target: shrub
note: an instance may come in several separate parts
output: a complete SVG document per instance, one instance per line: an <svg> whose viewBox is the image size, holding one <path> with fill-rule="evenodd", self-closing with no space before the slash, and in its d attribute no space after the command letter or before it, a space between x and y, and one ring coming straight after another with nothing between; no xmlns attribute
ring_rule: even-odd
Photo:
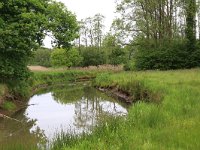
<svg viewBox="0 0 200 150"><path fill-rule="evenodd" d="M124 69L126 71L134 71L136 69L135 66L135 60L129 60L129 62L128 60L126 64L125 62Z"/></svg>
<svg viewBox="0 0 200 150"><path fill-rule="evenodd" d="M86 66L96 66L101 65L106 63L106 55L104 51L97 49L99 48L93 47L89 47L84 49L83 49L82 53L83 59L83 64L81 65Z"/></svg>
<svg viewBox="0 0 200 150"><path fill-rule="evenodd" d="M51 60L52 66L57 67L62 67L64 66L69 67L81 65L79 64L81 63L83 58L82 58L77 49L72 49L68 50L62 49L56 49L52 52L51 56Z"/></svg>
<svg viewBox="0 0 200 150"><path fill-rule="evenodd" d="M50 59L51 55L51 52L53 52L49 49L43 48L42 48L38 49L38 50L34 52L33 58L31 60L29 64L32 65L38 65L48 67L52 66L51 65Z"/></svg>
<svg viewBox="0 0 200 150"><path fill-rule="evenodd" d="M71 49L67 52L69 61L71 63L70 66L67 67L75 67L81 65L82 61L83 61L83 57L80 55L78 50L74 48Z"/></svg>
<svg viewBox="0 0 200 150"><path fill-rule="evenodd" d="M126 58L126 52L124 51L125 50L119 47L117 47L113 49L111 54L109 55L110 63L110 64L115 65L123 64L126 63L127 59Z"/></svg>
<svg viewBox="0 0 200 150"><path fill-rule="evenodd" d="M152 70L157 69L164 70L173 69L186 68L190 68L188 57L191 54L188 54L186 47L184 42L175 42L175 41L170 44L168 42L157 45L150 44L146 45L142 44L142 45L138 47L138 50L135 57L136 63L136 68L139 70Z"/></svg>

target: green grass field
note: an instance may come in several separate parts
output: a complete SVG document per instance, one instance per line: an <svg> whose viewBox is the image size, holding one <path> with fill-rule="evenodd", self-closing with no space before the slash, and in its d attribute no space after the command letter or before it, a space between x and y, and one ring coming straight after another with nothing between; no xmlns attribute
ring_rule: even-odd
<svg viewBox="0 0 200 150"><path fill-rule="evenodd" d="M129 114L127 117L119 118L105 119L100 126L95 129L91 135L85 135L78 137L77 136L63 135L58 138L53 145L53 149L59 149L68 150L72 149L83 150L87 149L106 150L110 149L117 150L149 149L156 150L154 149L163 150L182 150L189 149L196 150L200 149L200 69L193 69L191 70L163 71L130 72L116 73L117 74L109 73L105 73L97 76L94 83L95 86L104 87L112 87L128 92L132 98L139 98L140 100L132 105L129 109ZM144 99L149 101L147 102L143 101Z"/></svg>

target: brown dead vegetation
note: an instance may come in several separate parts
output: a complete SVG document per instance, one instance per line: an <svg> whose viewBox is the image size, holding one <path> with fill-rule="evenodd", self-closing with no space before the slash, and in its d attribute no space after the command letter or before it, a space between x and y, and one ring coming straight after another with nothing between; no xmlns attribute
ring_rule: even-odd
<svg viewBox="0 0 200 150"><path fill-rule="evenodd" d="M123 70L123 66L121 65L116 66L112 65L100 65L98 66L79 67L73 67L69 68L65 67L61 68L48 68L41 66L28 66L28 68L32 71L60 71L64 70L62 71L67 70L76 70L91 71L95 70L102 71L121 71Z"/></svg>

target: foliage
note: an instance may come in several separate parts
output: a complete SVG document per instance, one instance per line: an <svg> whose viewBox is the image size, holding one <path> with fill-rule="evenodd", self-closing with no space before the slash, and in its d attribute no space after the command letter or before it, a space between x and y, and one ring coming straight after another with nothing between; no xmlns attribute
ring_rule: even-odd
<svg viewBox="0 0 200 150"><path fill-rule="evenodd" d="M53 50L52 54L51 55L51 60L52 66L58 67L62 67L64 66L69 67L81 65L79 64L82 62L82 58L79 53L77 49L73 48L69 50L61 49L57 49Z"/></svg>
<svg viewBox="0 0 200 150"><path fill-rule="evenodd" d="M120 49L120 45L119 47L116 37L117 36L115 36L110 33L108 33L108 35L107 33L103 39L102 45L102 49L105 53L106 55L106 63L111 63L110 60L109 56L111 57L113 56L111 56L114 50L116 49Z"/></svg>
<svg viewBox="0 0 200 150"><path fill-rule="evenodd" d="M184 5L183 1L177 0L161 0L163 1L157 0L152 1L138 0L119 0L118 2L117 0L117 5L116 10L119 15L119 16L113 23L113 28L116 29L118 34L123 37L126 43L127 41L127 35L131 40L132 41L139 36L141 36L145 39L152 39L156 41L159 40L166 40L171 39L178 36L183 35L182 30L184 27L185 22L178 20L183 20L185 16L184 11L185 6Z"/></svg>
<svg viewBox="0 0 200 150"><path fill-rule="evenodd" d="M47 16L49 21L48 24L48 30L46 31L50 31L52 34L54 38L54 43L56 47L60 48L64 48L66 49L71 47L71 41L72 41L78 37L78 33L79 29L78 24L76 18L76 16L69 11L62 2L51 1L47 8Z"/></svg>
<svg viewBox="0 0 200 150"><path fill-rule="evenodd" d="M135 64L135 60L131 60L127 61L124 65L124 70L127 71L135 71L136 69Z"/></svg>
<svg viewBox="0 0 200 150"><path fill-rule="evenodd" d="M153 43L151 44L146 44L145 46L145 40L143 44L143 42L141 43L142 45L138 47L138 52L137 50L135 58L136 62L136 68L140 70L148 70L159 69L163 70L172 69L189 68L187 58L189 54L187 50L184 42L174 42L169 45L169 43L168 42L164 43L162 43L158 46Z"/></svg>
<svg viewBox="0 0 200 150"><path fill-rule="evenodd" d="M194 67L199 65L198 63L198 65L194 62L196 61L194 55L195 57L197 47L196 46L196 17L197 7L196 0L189 0L191 1L187 1L185 2L186 8L186 27L185 31L187 42L187 49L191 56L188 59L190 67Z"/></svg>
<svg viewBox="0 0 200 150"><path fill-rule="evenodd" d="M199 60L200 56L199 50L200 50L197 46L196 33L197 33L196 20L197 11L199 6L197 4L195 0L182 1L180 0L157 0L153 1L135 0L120 0L116 2L117 6L116 10L120 17L113 21L112 29L115 35L121 42L123 46L129 44L132 48L129 49L131 54L133 49L135 54L134 57L136 60L136 68L140 70L151 69L158 69L165 70L170 69L191 68L200 66Z"/></svg>
<svg viewBox="0 0 200 150"><path fill-rule="evenodd" d="M125 63L127 61L126 56L126 52L124 51L125 50L119 47L115 47L112 51L110 55L109 56L110 64L115 65L117 65Z"/></svg>
<svg viewBox="0 0 200 150"><path fill-rule="evenodd" d="M57 48L58 49L54 49L52 52L51 57L51 62L52 66L58 67L65 66L69 66L70 64L67 54L67 51L65 49L61 49Z"/></svg>
<svg viewBox="0 0 200 150"><path fill-rule="evenodd" d="M37 49L37 50L33 52L33 56L30 61L29 64L32 65L38 65L48 67L52 66L51 65L50 58L52 50L45 48L41 48Z"/></svg>
<svg viewBox="0 0 200 150"><path fill-rule="evenodd" d="M103 25L105 17L101 14L96 14L92 17L88 17L84 19L83 19L79 22L80 30L79 44L79 48L81 44L84 44L85 47L92 46L92 47L94 46L100 48L102 45L103 34L104 24ZM83 43L80 42L82 41Z"/></svg>
<svg viewBox="0 0 200 150"><path fill-rule="evenodd" d="M20 0L13 1L10 0L2 2L2 6L0 9L0 15L1 13L0 20L0 50L1 48L0 55L0 77L1 83L3 82L7 84L15 80L22 80L27 79L29 75L28 71L26 67L28 60L31 54L31 50L36 48L38 44L34 41L40 41L38 40L44 36L39 34L40 29L44 27L45 17L44 13L45 9L45 0L39 1L23 1L25 0L19 1Z"/></svg>
<svg viewBox="0 0 200 150"><path fill-rule="evenodd" d="M83 58L83 66L96 66L100 65L105 64L106 60L106 56L104 51L97 49L99 48L93 47L88 47L84 49L83 50L81 53L81 54Z"/></svg>
<svg viewBox="0 0 200 150"><path fill-rule="evenodd" d="M68 48L72 45L69 43L77 37L78 27L75 16L64 7L64 4L49 0L8 0L0 2L0 50L0 83L4 83L7 84L11 91L15 91L20 88L26 83L28 78L29 78L30 74L27 68L28 63L33 51L35 50L41 45L46 33L51 32L55 36L57 45Z"/></svg>
<svg viewBox="0 0 200 150"><path fill-rule="evenodd" d="M83 58L79 53L79 51L75 48L73 48L69 50L68 49L67 54L69 56L67 56L69 60L70 64L68 67L75 67L80 66L83 60Z"/></svg>

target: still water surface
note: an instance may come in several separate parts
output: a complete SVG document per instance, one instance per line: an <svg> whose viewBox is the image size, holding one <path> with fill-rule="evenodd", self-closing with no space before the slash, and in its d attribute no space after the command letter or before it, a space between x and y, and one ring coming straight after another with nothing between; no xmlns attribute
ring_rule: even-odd
<svg viewBox="0 0 200 150"><path fill-rule="evenodd" d="M48 91L44 91L34 96L30 99L28 103L30 106L16 113L11 117L18 119L23 123L5 119L0 120L0 149L9 149L13 147L17 147L28 148L32 145L38 147L50 141L54 138L56 134L63 132L68 133L79 134L84 131L90 132L93 127L98 124L98 120L107 115L118 116L127 114L127 109L112 98L107 96L93 88L86 85L67 85L69 86L59 88L49 89Z"/></svg>

